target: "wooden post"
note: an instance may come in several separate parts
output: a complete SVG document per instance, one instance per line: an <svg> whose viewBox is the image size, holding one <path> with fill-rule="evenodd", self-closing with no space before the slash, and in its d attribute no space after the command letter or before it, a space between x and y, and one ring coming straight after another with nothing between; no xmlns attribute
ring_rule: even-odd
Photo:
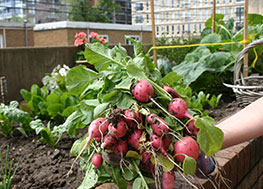
<svg viewBox="0 0 263 189"><path fill-rule="evenodd" d="M213 8L212 21L212 33L216 32L215 31L215 25L216 11L216 0L213 0Z"/></svg>
<svg viewBox="0 0 263 189"><path fill-rule="evenodd" d="M248 39L248 0L244 0L244 41L246 42ZM247 77L248 75L248 55L247 53L244 57L244 66L243 73L244 77ZM244 49L247 45L245 42L244 47Z"/></svg>
<svg viewBox="0 0 263 189"><path fill-rule="evenodd" d="M154 8L154 0L152 0L150 1L151 5L151 13L152 29L152 37L153 47L157 46L156 45L156 41L155 36L156 38L155 31L155 23ZM155 66L157 67L157 54L156 49L153 49L153 54Z"/></svg>

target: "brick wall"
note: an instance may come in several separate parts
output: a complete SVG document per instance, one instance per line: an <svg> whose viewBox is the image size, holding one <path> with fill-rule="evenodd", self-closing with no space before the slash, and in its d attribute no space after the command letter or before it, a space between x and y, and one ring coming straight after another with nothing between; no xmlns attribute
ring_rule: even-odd
<svg viewBox="0 0 263 189"><path fill-rule="evenodd" d="M251 189L249 188L262 189L263 187L263 137L256 138L257 139L242 143L242 144L231 147L220 151L215 154L215 158L218 164L218 170L215 171L212 176L212 179L217 188L224 189L230 187L228 188L245 189ZM214 188L209 180L200 179L200 181L205 188ZM222 177L219 177L219 172L223 176L225 183L222 182Z"/></svg>

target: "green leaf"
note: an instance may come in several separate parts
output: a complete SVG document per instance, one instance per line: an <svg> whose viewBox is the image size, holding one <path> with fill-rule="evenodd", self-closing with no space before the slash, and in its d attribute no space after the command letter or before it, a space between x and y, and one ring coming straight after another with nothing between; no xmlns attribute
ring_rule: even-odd
<svg viewBox="0 0 263 189"><path fill-rule="evenodd" d="M147 80L147 75L146 77L145 71L142 67L138 67L140 66L134 63L135 62L130 61L127 66L126 68L128 73L130 77L135 78L137 80L143 80L141 79Z"/></svg>
<svg viewBox="0 0 263 189"><path fill-rule="evenodd" d="M90 168L89 170L88 168L88 172L87 170L84 178L84 179L82 183L78 188L79 189L88 189L92 188L96 185L98 178L98 177L96 173L94 168Z"/></svg>
<svg viewBox="0 0 263 189"><path fill-rule="evenodd" d="M221 42L221 36L219 34L213 33L211 34L210 34L206 36L202 39L200 43L202 44L211 43L217 43Z"/></svg>
<svg viewBox="0 0 263 189"><path fill-rule="evenodd" d="M159 153L156 153L158 161L162 167L164 172L170 172L174 167L174 166L173 162L172 162L163 155L162 154L158 152Z"/></svg>
<svg viewBox="0 0 263 189"><path fill-rule="evenodd" d="M183 77L177 73L175 72L171 72L169 73L162 78L162 83L164 83L169 86L173 88L174 87L178 84L180 84L182 79L183 79Z"/></svg>
<svg viewBox="0 0 263 189"><path fill-rule="evenodd" d="M24 89L22 89L21 88L20 93L25 101L28 102L30 101L31 97L31 93L28 91Z"/></svg>
<svg viewBox="0 0 263 189"><path fill-rule="evenodd" d="M223 143L224 133L219 128L215 126L215 121L211 118L207 116L202 118L197 118L196 123L195 121L195 126L200 129L197 136L197 142L199 143L201 150L205 151L204 152L207 156L211 156L221 149L222 143Z"/></svg>
<svg viewBox="0 0 263 189"><path fill-rule="evenodd" d="M197 62L195 63L182 63L174 67L173 70L180 75L183 76L184 80L187 85L189 85L193 82L203 73L209 69L206 65L206 64L201 62Z"/></svg>
<svg viewBox="0 0 263 189"><path fill-rule="evenodd" d="M142 160L142 157L138 152L130 150L126 153L126 157L129 158L133 158L137 159Z"/></svg>
<svg viewBox="0 0 263 189"><path fill-rule="evenodd" d="M115 185L116 183L119 189L127 189L127 183L126 181L122 176L120 172L121 171L119 167L115 166L112 166L112 173Z"/></svg>
<svg viewBox="0 0 263 189"><path fill-rule="evenodd" d="M113 66L118 67L117 70L125 66L123 64L112 57L111 50L103 45L103 44L98 43L94 43L92 44L87 44L85 50L85 57L89 63L94 65L97 71L98 69L99 73L100 71L107 70L108 68Z"/></svg>
<svg viewBox="0 0 263 189"><path fill-rule="evenodd" d="M123 94L119 101L118 100L116 104L117 106L118 107L122 109L127 109L131 107L132 105L137 103L137 102L132 96L127 94Z"/></svg>
<svg viewBox="0 0 263 189"><path fill-rule="evenodd" d="M105 111L109 104L110 103L103 103L95 107L94 112L94 117L96 117L100 115L102 113L104 112L102 111Z"/></svg>
<svg viewBox="0 0 263 189"><path fill-rule="evenodd" d="M58 115L63 112L64 108L65 107L61 104L55 103L57 104L52 104L47 107L48 114L52 117L54 118L57 114Z"/></svg>
<svg viewBox="0 0 263 189"><path fill-rule="evenodd" d="M185 158L183 164L183 170L185 174L187 174L194 175L196 171L196 160L191 157L190 157L186 155L185 154Z"/></svg>
<svg viewBox="0 0 263 189"><path fill-rule="evenodd" d="M48 127L45 126L40 119L36 119L38 120L32 121L30 123L31 128L35 130L36 134L40 134L41 136L41 137L40 141L50 145L54 147L58 142L57 139L56 135L54 135L51 131L49 127L49 123L48 122Z"/></svg>
<svg viewBox="0 0 263 189"><path fill-rule="evenodd" d="M51 105L55 103L57 104L61 103L60 98L58 95L59 94L53 93L52 93L48 95L46 100L49 106L50 105Z"/></svg>
<svg viewBox="0 0 263 189"><path fill-rule="evenodd" d="M130 90L134 79L129 77L125 78L119 83L119 84L115 86L115 89L129 90L128 91Z"/></svg>
<svg viewBox="0 0 263 189"><path fill-rule="evenodd" d="M73 68L69 71L66 77L66 86L69 91L76 95L78 95L82 94L89 85L96 79L100 78L100 75L96 72L81 65Z"/></svg>
<svg viewBox="0 0 263 189"><path fill-rule="evenodd" d="M133 183L132 188L133 189L140 189L138 188L143 189L145 188L143 182L143 181L139 176L138 179L137 177Z"/></svg>

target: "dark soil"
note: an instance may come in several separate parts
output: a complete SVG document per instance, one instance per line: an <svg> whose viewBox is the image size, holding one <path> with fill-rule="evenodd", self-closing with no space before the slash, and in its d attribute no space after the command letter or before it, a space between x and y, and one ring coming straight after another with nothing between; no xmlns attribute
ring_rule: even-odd
<svg viewBox="0 0 263 189"><path fill-rule="evenodd" d="M5 156L8 144L10 146L9 157L9 162L13 157L15 160L15 164L19 159L21 155L22 158L13 182L13 188L22 189L42 189L46 188L55 189L66 188L73 189L78 187L81 183L84 177L84 173L77 162L74 166L73 173L69 176L67 178L67 174L74 160L74 156L70 154L70 149L75 139L66 139L62 140L60 145L55 148L49 146L38 142L39 136L37 136L32 132L28 138L18 135L14 137L7 138L0 135L0 149L2 152L3 156ZM222 102L216 109L209 110L210 114L209 115L218 121L236 112L240 108L236 102L227 103Z"/></svg>

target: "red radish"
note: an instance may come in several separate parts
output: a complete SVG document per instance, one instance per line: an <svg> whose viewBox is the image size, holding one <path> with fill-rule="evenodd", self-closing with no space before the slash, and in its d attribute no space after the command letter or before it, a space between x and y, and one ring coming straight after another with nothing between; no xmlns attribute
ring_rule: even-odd
<svg viewBox="0 0 263 189"><path fill-rule="evenodd" d="M101 145L102 148L109 149L113 149L113 148L117 142L115 138L114 137L110 135L107 135L103 137L103 143Z"/></svg>
<svg viewBox="0 0 263 189"><path fill-rule="evenodd" d="M117 124L112 124L114 123L109 124L109 134L114 137L119 138L121 138L126 135L127 131L127 126L124 120L120 120Z"/></svg>
<svg viewBox="0 0 263 189"><path fill-rule="evenodd" d="M132 90L132 93L136 100L138 100L140 102L148 102L154 95L154 90L152 84L145 80L141 80L136 83L135 84Z"/></svg>
<svg viewBox="0 0 263 189"><path fill-rule="evenodd" d="M172 96L172 98L176 98L179 97L179 94L172 88L168 86L165 86L162 88Z"/></svg>
<svg viewBox="0 0 263 189"><path fill-rule="evenodd" d="M163 147L163 143L160 137L154 134L152 134L151 136L150 134L150 139L152 146L156 148L156 150L160 150L163 155L167 156L167 154Z"/></svg>
<svg viewBox="0 0 263 189"><path fill-rule="evenodd" d="M126 124L127 122L128 127L132 129L132 128L136 128L137 124L139 124L142 122L142 115L137 111L133 109L128 109L124 111L125 119ZM137 123L136 122L137 120Z"/></svg>
<svg viewBox="0 0 263 189"><path fill-rule="evenodd" d="M96 120L92 121L89 127L88 132L88 142L90 142L93 138L98 141L100 141L102 136L102 135L106 134L106 133L108 129L108 125L109 125L107 121L106 122L105 118L97 118Z"/></svg>
<svg viewBox="0 0 263 189"><path fill-rule="evenodd" d="M147 122L151 124L154 124L158 117L156 114L152 113L148 115L147 118Z"/></svg>
<svg viewBox="0 0 263 189"><path fill-rule="evenodd" d="M162 181L163 189L174 189L175 185L174 187L175 183L175 174L174 170L169 171L171 172L163 172L162 177Z"/></svg>
<svg viewBox="0 0 263 189"><path fill-rule="evenodd" d="M169 107L168 108L170 113L177 118L183 118L187 117L187 118L191 119L194 117L188 113L188 107L185 101L181 98L175 98L169 103Z"/></svg>
<svg viewBox="0 0 263 189"><path fill-rule="evenodd" d="M142 162L146 164L147 165L149 163L152 156L152 154L148 152L143 152L142 155Z"/></svg>
<svg viewBox="0 0 263 189"><path fill-rule="evenodd" d="M164 135L162 139L163 147L166 151L167 150L172 142L172 138L166 135L165 136Z"/></svg>
<svg viewBox="0 0 263 189"><path fill-rule="evenodd" d="M92 164L97 168L98 168L102 165L103 159L101 154L98 153L96 154L92 157Z"/></svg>
<svg viewBox="0 0 263 189"><path fill-rule="evenodd" d="M168 125L167 124L163 119L159 118L153 125L152 123L152 128L155 134L156 134L161 137L161 135L162 137L164 133L168 133L169 131Z"/></svg>
<svg viewBox="0 0 263 189"><path fill-rule="evenodd" d="M195 122L195 120L192 120L187 124L186 129L187 133L191 135L197 136L198 132L199 132L199 128L196 128L194 124Z"/></svg>
<svg viewBox="0 0 263 189"><path fill-rule="evenodd" d="M193 138L189 136L184 136L186 137L182 137L181 139L174 143L174 151L175 159L179 162L183 162L185 158L185 156L184 155L175 155L177 154L184 154L195 159L197 162L199 157L200 152L198 144Z"/></svg>
<svg viewBox="0 0 263 189"><path fill-rule="evenodd" d="M128 145L126 141L120 140L122 141L118 141L114 148L114 153L119 156L123 156L122 157L127 153L128 149Z"/></svg>
<svg viewBox="0 0 263 189"><path fill-rule="evenodd" d="M140 146L140 144L139 144L141 136L142 136L143 130L139 129L136 129L128 138L128 144L137 150L139 150Z"/></svg>

